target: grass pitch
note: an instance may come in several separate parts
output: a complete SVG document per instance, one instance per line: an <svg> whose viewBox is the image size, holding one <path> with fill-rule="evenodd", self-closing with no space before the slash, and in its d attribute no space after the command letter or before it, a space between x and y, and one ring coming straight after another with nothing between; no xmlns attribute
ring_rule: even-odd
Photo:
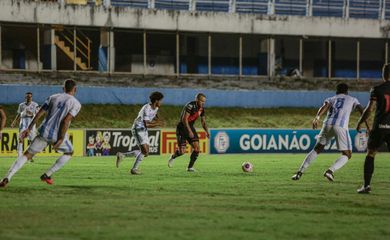
<svg viewBox="0 0 390 240"><path fill-rule="evenodd" d="M295 182L289 179L303 159L304 154L262 154L260 155L225 155L221 156L201 155L196 165L198 172L190 173L184 171L188 161L188 154L177 159L174 168L168 169L166 165L167 156L149 157L142 164L142 176L129 175L128 170L132 163L128 160L123 162L120 169L115 169L115 157L87 158L74 158L62 169L54 175L55 185L50 186L40 182L39 177L54 162L53 158L37 158L35 163L25 165L5 190L0 188L0 239L180 239L341 239L389 239L390 230L390 154L379 154L376 159L376 165L372 195L357 195L356 190L362 182L363 154L355 154L348 164L335 175L335 182L330 183L321 175L339 155L335 154L321 154L299 181ZM14 159L0 158L0 175L5 174ZM251 161L254 165L254 172L248 174L241 171L242 161Z"/></svg>

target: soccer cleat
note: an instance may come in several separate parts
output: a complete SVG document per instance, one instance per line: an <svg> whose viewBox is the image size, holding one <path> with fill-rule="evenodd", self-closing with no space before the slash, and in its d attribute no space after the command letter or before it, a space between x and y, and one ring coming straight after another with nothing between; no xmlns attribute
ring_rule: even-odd
<svg viewBox="0 0 390 240"><path fill-rule="evenodd" d="M137 169L131 169L130 173L133 175L141 175L141 172Z"/></svg>
<svg viewBox="0 0 390 240"><path fill-rule="evenodd" d="M196 172L196 170L195 169L191 167L192 168L187 168L187 171L190 172Z"/></svg>
<svg viewBox="0 0 390 240"><path fill-rule="evenodd" d="M326 177L329 181L333 182L334 180L333 170L332 172L329 168L326 172L325 170L324 177Z"/></svg>
<svg viewBox="0 0 390 240"><path fill-rule="evenodd" d="M123 153L119 152L115 155L117 156L116 163L116 167L119 168L119 165L123 160L125 156Z"/></svg>
<svg viewBox="0 0 390 240"><path fill-rule="evenodd" d="M299 180L301 177L303 173L299 171L297 173L293 175L291 179L294 180Z"/></svg>
<svg viewBox="0 0 390 240"><path fill-rule="evenodd" d="M364 186L364 184L361 188L357 189L357 193L362 194L369 194L371 192L371 188L368 184L368 186Z"/></svg>
<svg viewBox="0 0 390 240"><path fill-rule="evenodd" d="M171 168L173 167L173 165L175 158L174 159L172 154L170 158L168 161L168 167Z"/></svg>
<svg viewBox="0 0 390 240"><path fill-rule="evenodd" d="M45 182L50 185L52 185L54 183L53 179L50 178L52 177L47 176L46 172L45 174L44 174L40 177L41 181Z"/></svg>
<svg viewBox="0 0 390 240"><path fill-rule="evenodd" d="M9 182L8 178L6 178L2 179L2 181L0 183L0 188L5 188Z"/></svg>

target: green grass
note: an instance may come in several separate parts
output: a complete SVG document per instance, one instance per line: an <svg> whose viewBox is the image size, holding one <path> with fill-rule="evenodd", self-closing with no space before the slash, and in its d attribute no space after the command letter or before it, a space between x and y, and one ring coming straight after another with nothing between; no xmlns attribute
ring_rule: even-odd
<svg viewBox="0 0 390 240"><path fill-rule="evenodd" d="M304 154L260 154L258 155L201 155L196 165L198 172L188 173L184 171L188 160L188 155L179 158L171 170L166 167L167 156L151 157L144 160L142 167L143 175L139 176L128 175L131 161L124 161L120 169L114 167L114 157L98 158L74 158L62 169L54 175L55 185L49 186L39 181L39 176L54 162L54 158L38 158L35 163L26 165L15 177L6 189L0 189L0 239L184 239L388 239L390 232L390 169L389 154L379 154L376 159L376 166L373 184L373 193L369 195L358 195L355 191L361 183L364 154L355 154L348 164L335 174L336 180L333 184L325 180L322 174L338 155L334 154L323 154L311 166L299 182L295 182L289 179L303 159ZM14 159L0 158L0 175L5 174ZM255 167L253 173L246 174L241 171L240 166L243 161L251 161Z"/></svg>
<svg viewBox="0 0 390 240"><path fill-rule="evenodd" d="M318 109L308 108L284 108L262 109L230 108L214 108L206 108L207 123L210 128L246 128L311 128L311 123ZM130 128L142 105L83 105L81 110L75 121L72 124L72 128ZM178 106L167 106L163 105L159 112L159 114L166 123L165 128L176 128L181 113L182 107ZM17 107L16 105L7 105L4 106L8 116L7 125L8 127L14 118ZM359 116L359 113L352 113L350 121L350 127L354 128ZM196 126L200 127L199 120Z"/></svg>

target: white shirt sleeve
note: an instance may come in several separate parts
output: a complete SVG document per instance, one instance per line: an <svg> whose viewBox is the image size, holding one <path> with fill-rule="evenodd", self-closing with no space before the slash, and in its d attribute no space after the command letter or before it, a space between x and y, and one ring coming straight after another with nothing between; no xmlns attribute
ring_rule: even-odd
<svg viewBox="0 0 390 240"><path fill-rule="evenodd" d="M143 111L143 120L146 121L150 121L153 119L151 119L149 114L150 110L150 105L148 105L150 104L146 105Z"/></svg>
<svg viewBox="0 0 390 240"><path fill-rule="evenodd" d="M353 109L356 109L357 106L361 104L360 103L357 98L354 98Z"/></svg>
<svg viewBox="0 0 390 240"><path fill-rule="evenodd" d="M71 108L69 112L73 117L76 117L79 112L81 108L81 104L76 100L75 101L74 100Z"/></svg>

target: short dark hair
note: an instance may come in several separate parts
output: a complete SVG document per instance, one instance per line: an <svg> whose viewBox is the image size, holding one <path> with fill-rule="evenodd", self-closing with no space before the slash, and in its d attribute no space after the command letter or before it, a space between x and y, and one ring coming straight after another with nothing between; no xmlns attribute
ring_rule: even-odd
<svg viewBox="0 0 390 240"><path fill-rule="evenodd" d="M76 86L76 82L72 79L66 79L64 82L64 89L66 93L67 91L67 93L71 91L72 91L72 89Z"/></svg>
<svg viewBox="0 0 390 240"><path fill-rule="evenodd" d="M390 64L384 64L382 71L382 76L385 81L390 81Z"/></svg>
<svg viewBox="0 0 390 240"><path fill-rule="evenodd" d="M32 95L33 95L32 92L26 92L25 95L29 94Z"/></svg>
<svg viewBox="0 0 390 240"><path fill-rule="evenodd" d="M337 90L336 89L336 94L339 94L348 93L348 85L344 83L339 83L341 84L338 84L336 88Z"/></svg>
<svg viewBox="0 0 390 240"><path fill-rule="evenodd" d="M164 95L160 92L155 91L157 92L152 92L149 97L151 102L152 103L153 103L162 99L163 99Z"/></svg>
<svg viewBox="0 0 390 240"><path fill-rule="evenodd" d="M200 99L198 98L202 97L206 98L206 95L202 93L198 93L196 96L196 99Z"/></svg>

